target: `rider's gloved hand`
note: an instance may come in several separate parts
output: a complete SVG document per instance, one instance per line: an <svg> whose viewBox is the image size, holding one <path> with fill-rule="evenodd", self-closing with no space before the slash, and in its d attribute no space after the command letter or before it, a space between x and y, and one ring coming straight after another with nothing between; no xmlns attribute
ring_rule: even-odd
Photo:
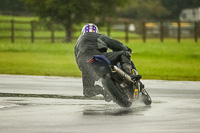
<svg viewBox="0 0 200 133"><path fill-rule="evenodd" d="M132 50L128 47L127 46L128 50L126 51L130 51L128 52L132 53Z"/></svg>
<svg viewBox="0 0 200 133"><path fill-rule="evenodd" d="M130 58L131 57L131 53L129 51L125 51L125 56Z"/></svg>

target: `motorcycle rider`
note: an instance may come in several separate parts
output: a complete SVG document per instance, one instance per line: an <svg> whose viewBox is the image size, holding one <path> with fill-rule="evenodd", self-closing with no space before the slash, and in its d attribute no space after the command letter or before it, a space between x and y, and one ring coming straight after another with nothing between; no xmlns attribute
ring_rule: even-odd
<svg viewBox="0 0 200 133"><path fill-rule="evenodd" d="M76 43L75 50L75 55L77 64L82 73L83 91L84 96L88 97L92 97L101 94L103 95L106 101L110 101L108 94L106 91L104 91L102 87L98 85L95 85L95 80L94 72L90 69L88 61L93 55L103 55L110 60L110 65L115 65L119 62L120 62L121 68L124 72L128 74L132 79L134 78L138 81L141 77L141 75L134 75L131 70L131 66L133 68L136 73L137 71L134 65L131 61L131 57L130 52L131 54L132 50L122 43L107 36L103 34L100 34L98 28L95 24L90 23L85 25L82 29L81 34L78 39ZM107 52L108 48L112 50L114 52Z"/></svg>

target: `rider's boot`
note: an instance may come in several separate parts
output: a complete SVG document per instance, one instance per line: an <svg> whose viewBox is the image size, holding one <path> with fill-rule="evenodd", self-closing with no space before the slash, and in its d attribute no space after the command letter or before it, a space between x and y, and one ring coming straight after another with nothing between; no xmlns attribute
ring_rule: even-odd
<svg viewBox="0 0 200 133"><path fill-rule="evenodd" d="M103 95L106 102L108 102L112 101L112 99L110 95L107 91L103 91L102 94Z"/></svg>
<svg viewBox="0 0 200 133"><path fill-rule="evenodd" d="M112 99L108 92L103 89L104 88L98 85L95 85L94 87L96 95L102 94L106 102L110 102Z"/></svg>
<svg viewBox="0 0 200 133"><path fill-rule="evenodd" d="M131 77L132 81L133 79L135 80L139 80L143 77L142 76L137 74L138 75L133 74L132 68L131 64L125 63L122 65L122 70Z"/></svg>

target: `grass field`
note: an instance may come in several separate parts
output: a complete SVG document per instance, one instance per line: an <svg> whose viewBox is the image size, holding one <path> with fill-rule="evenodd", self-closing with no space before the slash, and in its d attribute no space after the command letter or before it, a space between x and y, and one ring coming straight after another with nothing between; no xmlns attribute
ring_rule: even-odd
<svg viewBox="0 0 200 133"><path fill-rule="evenodd" d="M151 79L157 79L178 80L200 80L200 45L199 43L195 43L191 40L184 39L181 43L177 43L177 41L168 39L163 43L161 43L157 40L151 40L146 43L146 44L139 42L135 42L135 45L129 45L133 50L135 54L132 57L137 66L138 70L142 74L144 78Z"/></svg>
<svg viewBox="0 0 200 133"><path fill-rule="evenodd" d="M187 80L200 81L200 43L194 43L194 41L185 39L181 43L177 43L177 41L168 39L164 43L160 43L160 40L153 39L144 44L141 40L136 40L127 44L133 51L132 59L134 62L140 74L143 75L143 79L155 79L178 80ZM0 40L0 74L12 74L35 75L63 76L81 77L81 74L76 64L74 54L74 49L75 43L66 43L68 44L60 43L54 44L43 42L34 43L22 42L11 44L9 40Z"/></svg>
<svg viewBox="0 0 200 133"><path fill-rule="evenodd" d="M135 39L131 40L127 44L122 40L120 40L130 47L133 51L132 59L134 62L139 72L143 77L143 79L155 79L178 80L187 80L200 81L200 43L195 43L193 39L182 39L179 44L176 39L165 39L163 44L159 39L147 39L147 43L143 43L141 39ZM50 40L35 40L35 43L30 43L30 38L25 40L16 39L14 44L11 44L11 40L7 39L0 39L0 74L12 74L35 75L64 76L80 77L81 73L77 67L74 55L74 51L75 41L72 43L64 43L58 42L54 43L50 43ZM10 19L26 21L37 20L39 19L36 17L20 17L0 16L0 20L12 20ZM50 36L50 32L43 31L34 32L36 37L46 36ZM111 35L114 39L118 36L124 37L126 33L117 31L115 32L111 32ZM30 32L17 32L16 30L15 36L30 36ZM61 31L55 32L55 36L61 37L61 36L65 37L65 33ZM10 28L10 23L1 23L0 28ZM16 24L14 28L30 28L30 25L24 26L20 24ZM10 31L0 31L0 36L10 35ZM77 31L74 36L76 38L81 34ZM138 35L130 34L131 38ZM106 28L102 28L104 33L106 33Z"/></svg>

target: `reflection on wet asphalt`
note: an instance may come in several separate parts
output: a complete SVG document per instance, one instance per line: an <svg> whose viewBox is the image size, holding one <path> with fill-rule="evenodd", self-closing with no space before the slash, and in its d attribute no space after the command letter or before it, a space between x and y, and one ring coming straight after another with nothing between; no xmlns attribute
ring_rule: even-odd
<svg viewBox="0 0 200 133"><path fill-rule="evenodd" d="M146 106L140 102L136 102L129 108L122 108L112 102L106 103L101 96L90 99L83 97L82 92L82 84L80 78L51 77L39 76L22 76L0 75L0 132L3 133L13 132L18 133L25 133L29 132L36 133L46 132L51 133L59 132L96 133L103 132L101 133L109 132L121 133L144 132L152 133L159 132L165 133L172 132L199 133L200 127L200 82L178 81L146 80L142 80L151 96L153 101L152 106Z"/></svg>
<svg viewBox="0 0 200 133"><path fill-rule="evenodd" d="M116 116L131 115L142 115L142 113L140 113L148 110L152 107L150 106L145 106L137 107L125 108L113 109L109 109L109 108L105 106L106 107L100 107L102 108L98 109L95 107L91 108L91 107L87 109L83 110L83 115L107 115Z"/></svg>

